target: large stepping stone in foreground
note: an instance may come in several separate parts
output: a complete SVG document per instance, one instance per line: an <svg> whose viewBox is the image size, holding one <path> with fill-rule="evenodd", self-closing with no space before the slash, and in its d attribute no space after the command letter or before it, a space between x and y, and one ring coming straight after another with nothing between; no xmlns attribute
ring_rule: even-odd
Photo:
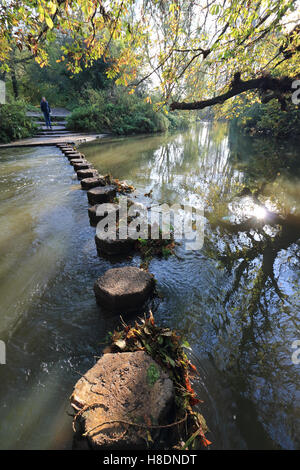
<svg viewBox="0 0 300 470"><path fill-rule="evenodd" d="M73 409L78 413L78 417L75 421L76 430L75 443L84 440L90 448L97 450L111 449L116 450L124 450L147 449L148 442L147 435L147 429L140 427L123 423L117 420L146 425L149 421L153 424L166 425L174 419L174 388L173 383L168 374L144 351L113 353L104 354L101 358L76 384L70 399ZM160 431L151 429L152 445L158 442ZM86 433L85 438L81 436Z"/></svg>
<svg viewBox="0 0 300 470"><path fill-rule="evenodd" d="M85 178L81 180L81 183L82 189L88 189L100 186L105 186L106 184L106 183L105 179L98 176L95 177Z"/></svg>
<svg viewBox="0 0 300 470"><path fill-rule="evenodd" d="M126 254L133 250L136 240L131 238L121 239L118 238L114 239L108 237L104 237L100 238L96 233L95 240L96 246L99 257L105 255L112 256Z"/></svg>
<svg viewBox="0 0 300 470"><path fill-rule="evenodd" d="M79 180L81 180L87 178L92 178L98 176L99 176L99 174L97 170L93 168L89 168L91 169L79 170L77 172L77 176Z"/></svg>
<svg viewBox="0 0 300 470"><path fill-rule="evenodd" d="M135 311L142 307L145 302L152 294L154 287L154 280L153 275L137 267L125 266L127 267L109 269L104 275L97 279L94 285L94 290L96 298L98 304L106 309L119 312L124 311Z"/></svg>
<svg viewBox="0 0 300 470"><path fill-rule="evenodd" d="M88 162L84 163L77 163L73 165L75 171L80 170L91 168L93 166L89 163Z"/></svg>
<svg viewBox="0 0 300 470"><path fill-rule="evenodd" d="M112 200L116 195L116 186L110 185L105 185L107 186L93 188L87 191L87 195L89 204L92 205L108 202Z"/></svg>

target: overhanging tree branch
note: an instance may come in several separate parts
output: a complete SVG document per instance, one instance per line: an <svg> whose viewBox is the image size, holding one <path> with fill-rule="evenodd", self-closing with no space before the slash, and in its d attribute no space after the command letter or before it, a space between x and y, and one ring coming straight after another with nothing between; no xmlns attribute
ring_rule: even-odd
<svg viewBox="0 0 300 470"><path fill-rule="evenodd" d="M175 102L171 103L170 108L172 110L200 110L210 106L213 106L217 104L221 104L233 97L250 90L259 90L264 94L269 91L276 92L276 97L292 91L292 82L299 77L291 77L273 78L269 76L264 76L257 78L244 81L239 78L239 73L237 73L228 91L218 96L206 100L190 102Z"/></svg>

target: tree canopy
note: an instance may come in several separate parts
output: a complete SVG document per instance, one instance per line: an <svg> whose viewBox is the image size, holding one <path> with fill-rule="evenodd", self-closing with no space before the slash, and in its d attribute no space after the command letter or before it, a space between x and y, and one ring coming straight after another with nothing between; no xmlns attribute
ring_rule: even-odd
<svg viewBox="0 0 300 470"><path fill-rule="evenodd" d="M92 0L2 0L0 7L0 62L2 71L9 70L9 55L14 46L24 53L32 55L41 67L48 65L47 44L58 38L63 39L59 58L73 74L93 65L100 58L110 64L106 71L108 78L115 79L116 83L126 86L131 94L142 84L161 91L161 104L171 103L171 109L200 109L223 102L246 91L259 90L260 98L265 102L276 97L284 107L284 94L291 91L292 81L300 75L300 15L298 2L294 0L202 0L195 1L177 0L114 0L110 1Z"/></svg>

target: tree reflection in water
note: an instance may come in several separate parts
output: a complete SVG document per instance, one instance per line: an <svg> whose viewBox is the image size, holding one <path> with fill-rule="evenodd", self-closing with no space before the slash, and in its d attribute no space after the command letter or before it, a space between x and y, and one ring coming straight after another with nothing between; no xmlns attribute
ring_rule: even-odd
<svg viewBox="0 0 300 470"><path fill-rule="evenodd" d="M131 138L113 143L102 144L100 153L97 146L95 161L101 171L110 171L121 179L128 179L136 185L142 194L151 193L152 201L144 196L143 203L188 203L195 206L204 205L207 222L204 248L198 253L180 251L181 260L177 263L171 259L155 267L164 270L168 302L161 304L158 314L192 338L196 354L201 356L200 367L209 355L211 365L209 391L215 390L223 377L225 390L221 390L218 411L226 407L226 386L230 389L237 412L237 424L250 448L271 448L274 442L276 447L294 448L300 445L297 430L297 384L299 380L298 368L291 363L292 341L299 338L299 290L298 283L300 210L298 144L262 138L248 138L233 131L228 133L227 125L202 123L184 132L143 138ZM222 421L230 426L231 420L219 415L216 429Z"/></svg>
<svg viewBox="0 0 300 470"><path fill-rule="evenodd" d="M213 193L205 212L209 223L205 249L210 256L218 260L228 273L232 275L230 285L224 294L223 301L224 312L214 323L219 340L226 341L231 354L220 360L238 393L237 402L244 411L240 425L248 436L248 442L253 441L257 447L257 440L251 433L251 422L259 417L258 421L263 422L274 442L285 448L295 448L299 443L297 428L297 384L299 380L298 372L291 362L291 349L290 338L299 338L299 246L300 232L299 163L295 152L281 151L279 142L249 139L247 143L247 158L243 162L245 137L231 142L231 161L237 169L242 170L244 175L243 186L234 192L228 191L228 197L224 201L224 186ZM224 354L224 349L218 346L220 354ZM231 185L231 180L226 184Z"/></svg>

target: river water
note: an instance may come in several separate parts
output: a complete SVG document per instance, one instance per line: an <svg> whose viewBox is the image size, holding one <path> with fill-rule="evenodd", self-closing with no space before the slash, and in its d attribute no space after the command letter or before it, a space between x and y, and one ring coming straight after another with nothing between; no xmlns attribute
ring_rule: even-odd
<svg viewBox="0 0 300 470"><path fill-rule="evenodd" d="M299 143L243 137L223 124L202 123L188 130L172 134L123 138L108 138L80 147L101 174L108 173L135 185L137 199L145 203L204 203L206 219L204 245L200 251L186 251L183 244L176 248L176 256L151 261L149 269L155 276L161 299L156 305L154 314L158 323L178 330L187 338L193 351L192 357L201 375L195 386L203 404L201 408L210 429L209 437L215 449L299 449L300 397L299 385L300 367L292 358L294 341L299 340L299 254L296 243L299 234L300 192L299 180ZM139 256L111 262L97 256L94 241L95 230L89 226L86 196L67 161L56 147L0 149L0 339L6 343L6 365L0 365L0 449L55 449L72 448L72 430L68 397L80 375L93 365L102 348L107 334L119 324L119 317L104 315L96 305L93 292L93 281L112 266L140 265ZM282 214L285 224L263 223L268 210ZM245 186L254 192L260 188L259 201L245 193L237 196ZM250 218L255 225L245 230L240 224L238 230L234 225ZM151 198L143 196L150 192Z"/></svg>

